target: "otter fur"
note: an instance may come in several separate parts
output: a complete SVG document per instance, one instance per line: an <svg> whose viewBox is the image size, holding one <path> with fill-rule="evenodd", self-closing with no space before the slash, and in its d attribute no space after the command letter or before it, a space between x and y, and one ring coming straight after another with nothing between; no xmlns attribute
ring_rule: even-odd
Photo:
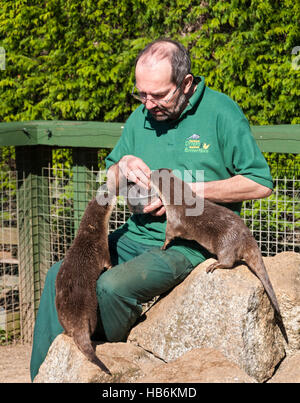
<svg viewBox="0 0 300 403"><path fill-rule="evenodd" d="M108 222L115 203L115 197L107 193L90 201L87 206L82 219L76 236L71 246L67 252L56 279L56 297L55 301L59 320L64 329L66 335L72 337L76 345L87 358L106 372L110 374L109 370L106 367L97 357L91 343L91 336L95 331L97 323L97 313L98 303L96 293L96 283L100 275L105 269L111 267L111 263L108 242Z"/></svg>
<svg viewBox="0 0 300 403"><path fill-rule="evenodd" d="M194 240L208 250L212 254L217 256L217 262L212 264L207 268L207 272L212 272L216 269L227 269L232 268L237 261L244 260L248 266L255 274L262 283L278 317L281 318L278 302L267 272L258 246L250 231L241 218L232 211L225 207L214 203L204 198L201 198L192 191L189 185L174 175L170 169L163 168L152 172L150 180L151 185L156 191L164 204L166 211L167 221L165 242L162 249L166 249L170 242L175 238L183 238L189 240ZM187 208L191 209L195 205L202 206L202 210L200 214L191 216L187 214ZM187 196L182 198L180 203L173 203L178 194ZM165 191L163 184L169 182L169 186L165 186ZM287 339L285 332L281 329L286 339Z"/></svg>

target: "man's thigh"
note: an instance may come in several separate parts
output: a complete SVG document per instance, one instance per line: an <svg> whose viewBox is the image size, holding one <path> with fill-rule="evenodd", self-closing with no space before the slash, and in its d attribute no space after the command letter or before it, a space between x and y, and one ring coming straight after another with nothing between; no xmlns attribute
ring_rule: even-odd
<svg viewBox="0 0 300 403"><path fill-rule="evenodd" d="M187 258L181 253L171 248L163 251L158 247L154 247L129 260L115 266L101 275L98 281L107 289L112 290L121 296L128 297L136 299L139 304L147 301L155 296L162 294L182 281L192 270L193 266Z"/></svg>
<svg viewBox="0 0 300 403"><path fill-rule="evenodd" d="M97 281L97 296L99 304L99 309L101 321L107 340L112 341L124 341L132 327L142 312L142 303L147 301L169 290L183 280L194 267L183 254L177 251L168 250L162 251L159 247L155 247L126 262L117 265L102 274Z"/></svg>
<svg viewBox="0 0 300 403"><path fill-rule="evenodd" d="M126 231L122 228L120 228L110 234L108 238L110 254L112 265L115 266L130 260L140 255L146 251L151 250L152 246L141 244L143 243L133 241L126 236Z"/></svg>

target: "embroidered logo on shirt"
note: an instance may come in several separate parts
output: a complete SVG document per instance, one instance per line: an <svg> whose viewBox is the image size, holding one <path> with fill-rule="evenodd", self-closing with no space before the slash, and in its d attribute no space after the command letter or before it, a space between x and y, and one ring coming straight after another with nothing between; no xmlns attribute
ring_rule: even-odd
<svg viewBox="0 0 300 403"><path fill-rule="evenodd" d="M200 136L196 134L194 134L187 138L186 137L185 146L185 152L196 152L207 153L209 149L210 145L211 144L204 143L206 142L201 143L200 138Z"/></svg>

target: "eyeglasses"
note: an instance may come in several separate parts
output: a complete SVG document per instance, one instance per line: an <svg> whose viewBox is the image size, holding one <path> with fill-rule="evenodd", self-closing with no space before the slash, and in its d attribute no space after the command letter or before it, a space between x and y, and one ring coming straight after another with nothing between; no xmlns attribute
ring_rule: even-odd
<svg viewBox="0 0 300 403"><path fill-rule="evenodd" d="M134 92L135 90L138 91L136 88L136 84L134 84L131 94L134 98L143 103L150 101L156 104L156 105L163 106L161 103L162 101L164 104L168 104L174 97L176 93L181 86L184 79L183 79L170 96L169 98L165 99L162 98L164 97L158 96L155 98L151 98L147 99L147 95L142 93L136 93Z"/></svg>

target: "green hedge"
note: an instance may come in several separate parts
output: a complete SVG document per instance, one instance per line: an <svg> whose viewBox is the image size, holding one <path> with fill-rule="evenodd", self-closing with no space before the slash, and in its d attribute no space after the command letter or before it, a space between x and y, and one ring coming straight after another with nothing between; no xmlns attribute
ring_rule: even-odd
<svg viewBox="0 0 300 403"><path fill-rule="evenodd" d="M190 49L192 58L192 72L206 76L208 86L226 93L239 103L252 124L300 123L299 110L299 89L300 67L292 53L296 46L300 46L300 33L299 28L300 6L297 0L234 0L230 1L194 0L122 0L118 1L104 0L0 0L0 46L6 50L6 70L0 70L0 121L55 119L114 121L124 121L137 104L129 96L134 80L134 60L137 53L150 40L163 36L169 36L179 40Z"/></svg>

